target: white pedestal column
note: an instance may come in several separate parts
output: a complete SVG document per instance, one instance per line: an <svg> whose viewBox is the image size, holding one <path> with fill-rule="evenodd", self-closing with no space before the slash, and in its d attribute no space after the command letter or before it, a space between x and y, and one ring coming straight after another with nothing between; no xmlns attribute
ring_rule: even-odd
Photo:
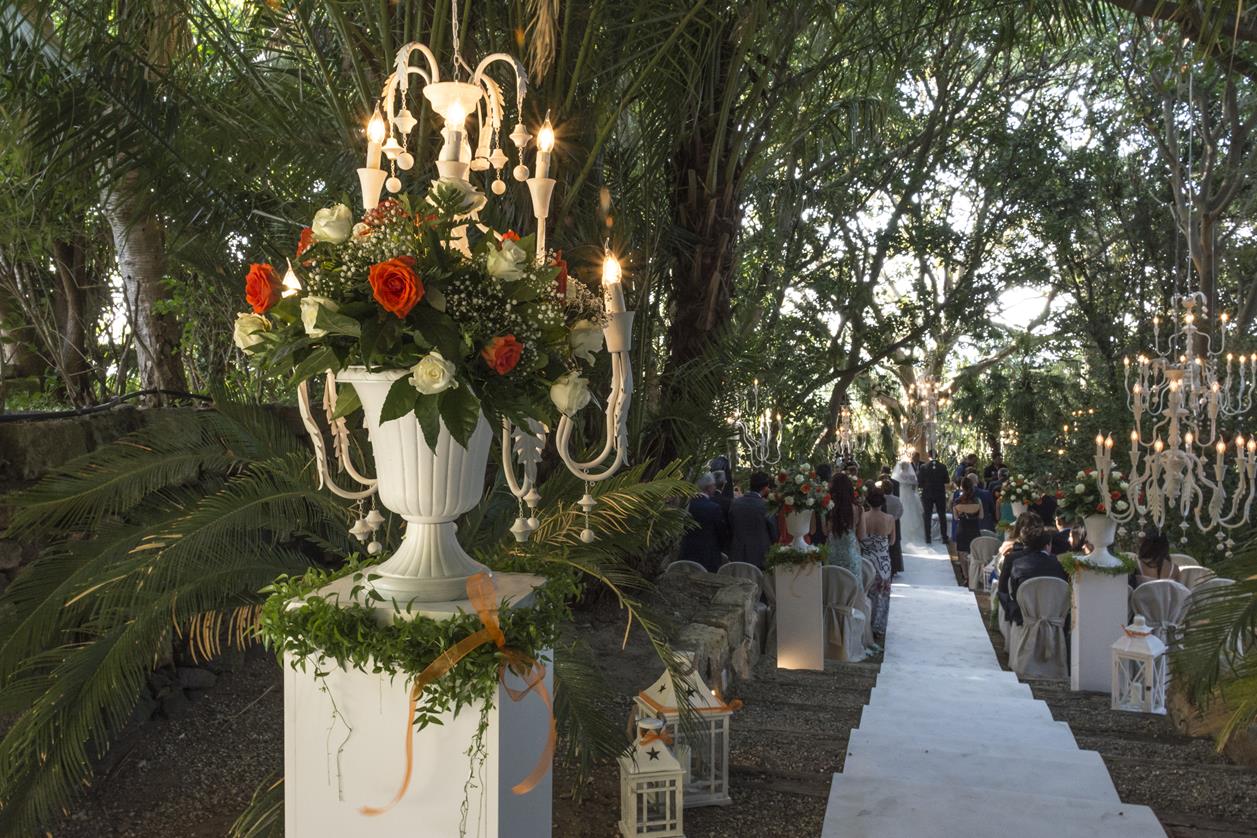
<svg viewBox="0 0 1257 838"><path fill-rule="evenodd" d="M819 563L809 562L801 565L779 566L775 569L777 652L777 667L784 669L802 669L824 671L824 628L822 602L823 585Z"/></svg>
<svg viewBox="0 0 1257 838"><path fill-rule="evenodd" d="M442 724L407 730L408 686L406 679L335 668L325 677L316 679L312 663L305 672L293 670L286 661L284 681L285 725L285 834L302 838L411 838L418 835L446 838L459 838L463 799L469 804L464 834L492 838L549 838L552 833L552 776L549 772L531 792L518 796L510 790L533 770L545 746L550 721L544 704L534 691L515 703L500 685L484 739L487 756L473 779L471 758L466 754L480 720L479 707L442 715ZM362 806L383 807L395 796L405 773L405 735L414 736L413 772L406 792L398 804L382 815L370 816L360 813ZM452 606L470 610L470 603L423 603L425 616L438 616L431 609ZM547 665L546 686L552 695L552 665ZM516 690L524 686L517 679L509 682ZM501 593L510 585L499 583Z"/></svg>
<svg viewBox="0 0 1257 838"><path fill-rule="evenodd" d="M1129 589L1127 577L1096 572L1080 567L1073 577L1072 593L1071 644L1071 689L1109 693L1111 685L1111 645L1122 633L1127 617Z"/></svg>

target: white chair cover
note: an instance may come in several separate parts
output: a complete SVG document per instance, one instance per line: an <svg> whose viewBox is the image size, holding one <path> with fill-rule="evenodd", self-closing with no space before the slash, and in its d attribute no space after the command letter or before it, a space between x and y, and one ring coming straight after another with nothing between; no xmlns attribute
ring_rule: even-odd
<svg viewBox="0 0 1257 838"><path fill-rule="evenodd" d="M699 575L708 573L707 569L702 565L692 560L675 560L664 570L665 574L670 574L675 573Z"/></svg>
<svg viewBox="0 0 1257 838"><path fill-rule="evenodd" d="M1198 596L1207 592L1219 588L1223 588L1235 584L1235 579L1214 576L1197 584L1191 591L1194 596Z"/></svg>
<svg viewBox="0 0 1257 838"><path fill-rule="evenodd" d="M986 529L981 529L980 532L980 536L985 537L991 537L993 538L997 536L996 532L992 530Z"/></svg>
<svg viewBox="0 0 1257 838"><path fill-rule="evenodd" d="M753 581L757 587L757 591L755 611L755 623L752 636L753 642L758 643L762 652L767 639L767 628L771 615L772 609L770 605L760 600L759 594L765 594L765 575L758 567L746 562L730 562L721 566L718 571L718 575L725 575Z"/></svg>
<svg viewBox="0 0 1257 838"><path fill-rule="evenodd" d="M1173 564L1180 568L1187 567L1200 566L1198 561L1186 554L1178 553L1171 553L1170 558Z"/></svg>
<svg viewBox="0 0 1257 838"><path fill-rule="evenodd" d="M980 536L971 542L967 569L970 590L977 591L984 588L985 567L993 561L1000 544L999 540L992 536Z"/></svg>
<svg viewBox="0 0 1257 838"><path fill-rule="evenodd" d="M1023 625L1012 624L1010 628L1011 641L1009 655L1010 666L1021 677L1065 680L1068 676L1066 649L1065 624L1070 607L1069 584L1062 580L1052 577L1038 577L1023 583L1018 590L1017 601L1022 613Z"/></svg>
<svg viewBox="0 0 1257 838"><path fill-rule="evenodd" d="M854 662L864 658L864 629L868 619L866 600L855 577L847 569L835 566L824 566L822 570L825 619L825 658L834 660Z"/></svg>
<svg viewBox="0 0 1257 838"><path fill-rule="evenodd" d="M1159 579L1140 584L1131 594L1131 609L1134 615L1141 615L1157 637L1168 646L1173 647L1181 636L1181 630L1191 603L1192 591L1185 586L1173 580Z"/></svg>
<svg viewBox="0 0 1257 838"><path fill-rule="evenodd" d="M1194 589L1202 583L1207 581L1216 577L1216 573L1208 568L1200 566L1188 566L1180 568L1180 579L1181 583L1190 589Z"/></svg>

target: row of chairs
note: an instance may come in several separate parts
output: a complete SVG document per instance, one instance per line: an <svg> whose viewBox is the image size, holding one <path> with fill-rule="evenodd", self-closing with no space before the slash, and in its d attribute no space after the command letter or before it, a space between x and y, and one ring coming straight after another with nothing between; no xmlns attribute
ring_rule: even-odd
<svg viewBox="0 0 1257 838"><path fill-rule="evenodd" d="M868 593L877 577L876 565L864 558L862 566L862 579L858 581L848 569L832 566L822 566L823 602L826 630L826 658L841 661L858 661L864 657L864 650L874 642ZM757 596L755 625L752 637L764 652L775 630L774 614L776 605L775 582L773 575L764 574L760 568L745 562L729 562L719 567L718 574L754 581L761 596ZM702 564L688 560L676 560L666 568L665 574L700 575L710 573Z"/></svg>

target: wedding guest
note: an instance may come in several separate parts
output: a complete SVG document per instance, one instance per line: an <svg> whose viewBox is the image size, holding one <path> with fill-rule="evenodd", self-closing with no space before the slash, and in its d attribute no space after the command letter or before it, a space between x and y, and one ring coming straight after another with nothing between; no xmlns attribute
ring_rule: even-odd
<svg viewBox="0 0 1257 838"><path fill-rule="evenodd" d="M716 480L709 471L700 476L696 482L698 493L690 500L687 509L696 526L687 531L681 541L680 558L698 562L711 572L718 571L723 559L723 552L727 545L729 533L727 524L719 505L714 498L716 491Z"/></svg>
<svg viewBox="0 0 1257 838"><path fill-rule="evenodd" d="M918 473L920 495L924 509L924 531L926 544L932 544L932 518L937 512L940 534L944 544L949 543L949 537L946 510L947 494L949 483L949 472L946 466L937 460L935 451L929 449Z"/></svg>
<svg viewBox="0 0 1257 838"><path fill-rule="evenodd" d="M735 497L734 488L728 484L725 471L721 470L712 471L715 482L715 493L713 498L720 507L727 530L729 518L729 510ZM723 546L727 551L728 543Z"/></svg>
<svg viewBox="0 0 1257 838"><path fill-rule="evenodd" d="M749 491L734 499L730 507L729 518L731 537L729 556L730 561L742 561L763 568L764 558L770 546L776 539L775 527L769 518L766 499L772 481L769 475L763 472L756 472L751 475L748 485Z"/></svg>
<svg viewBox="0 0 1257 838"><path fill-rule="evenodd" d="M862 557L872 561L877 571L876 578L868 592L872 613L872 627L875 639L881 644L886 631L893 573L889 549L895 538L894 518L885 511L886 496L874 486L868 492L867 501L869 508L864 517L864 534L860 541Z"/></svg>
<svg viewBox="0 0 1257 838"><path fill-rule="evenodd" d="M829 483L829 492L834 506L826 517L827 531L827 563L844 568L852 573L862 585L862 559L859 541L863 536L863 510L857 503L852 481L844 474L836 474Z"/></svg>
<svg viewBox="0 0 1257 838"><path fill-rule="evenodd" d="M1056 531L1052 533L1051 550L1053 555L1060 555L1072 551L1071 540L1071 529L1066 514L1058 509L1055 518Z"/></svg>
<svg viewBox="0 0 1257 838"><path fill-rule="evenodd" d="M975 453L971 453L964 458L957 466L954 478L954 482L959 484L970 470L976 471L979 456Z"/></svg>
<svg viewBox="0 0 1257 838"><path fill-rule="evenodd" d="M993 456L991 461L983 471L983 480L988 486L997 479L999 473L1004 467L1004 463L1001 454L997 452Z"/></svg>
<svg viewBox="0 0 1257 838"><path fill-rule="evenodd" d="M963 482L959 497L953 505L953 513L957 526L956 547L962 574L967 576L968 568L968 556L972 541L980 535L981 524L984 508L975 493L975 481L971 476ZM964 583L968 585L967 578Z"/></svg>
<svg viewBox="0 0 1257 838"><path fill-rule="evenodd" d="M983 509L980 524L980 529L995 531L997 506L993 494L981 485L975 472L968 476L974 491L974 495L982 505Z"/></svg>
<svg viewBox="0 0 1257 838"><path fill-rule="evenodd" d="M1041 522L1036 525L1028 525L1022 529L1022 538L1025 544L1025 550L1016 556L1005 560L1006 572L1001 573L998 592L1001 610L1010 621L1022 625L1022 617L1016 598L1020 586L1031 579L1044 577L1057 578L1069 583L1069 577L1057 558L1046 551L1051 541L1051 533L1045 530Z"/></svg>
<svg viewBox="0 0 1257 838"><path fill-rule="evenodd" d="M884 493L886 505L885 511L895 519L895 538L890 547L890 553L892 565L892 576L903 572L904 568L902 549L902 537L901 522L904 512L904 506L898 495L899 483L889 478L889 467L883 467L883 477L874 486Z"/></svg>
<svg viewBox="0 0 1257 838"><path fill-rule="evenodd" d="M823 548L827 542L828 532L827 514L818 514L813 516L811 535L811 545ZM827 488L832 480L832 467L828 464L820 464L815 469L817 481L821 481Z"/></svg>
<svg viewBox="0 0 1257 838"><path fill-rule="evenodd" d="M910 464L915 474L919 474L922 464L922 459L919 451L914 450L911 455Z"/></svg>
<svg viewBox="0 0 1257 838"><path fill-rule="evenodd" d="M1142 535L1137 552L1138 569L1136 573L1131 575L1132 587L1145 581L1160 579L1180 580L1181 576L1179 569L1170 558L1170 540L1155 526L1149 525Z"/></svg>
<svg viewBox="0 0 1257 838"><path fill-rule="evenodd" d="M1029 504L1028 511L1032 511L1039 515L1042 521L1049 522L1055 519L1058 504L1055 495L1050 492L1041 496L1036 502Z"/></svg>

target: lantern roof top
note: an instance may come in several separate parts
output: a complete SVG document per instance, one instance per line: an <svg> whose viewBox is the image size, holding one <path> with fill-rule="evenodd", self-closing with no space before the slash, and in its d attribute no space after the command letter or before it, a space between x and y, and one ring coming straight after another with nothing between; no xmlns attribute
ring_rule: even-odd
<svg viewBox="0 0 1257 838"><path fill-rule="evenodd" d="M663 724L659 719L645 718L638 721L638 734L632 749L619 759L626 773L638 776L682 772L682 767L667 745Z"/></svg>
<svg viewBox="0 0 1257 838"><path fill-rule="evenodd" d="M704 681L699 675L695 666L692 653L682 653L689 664L682 674L674 678L669 670L665 670L653 684L638 694L638 699L656 712L669 713L679 713L678 688L685 700L695 711L709 713L732 713L732 708L721 699Z"/></svg>
<svg viewBox="0 0 1257 838"><path fill-rule="evenodd" d="M1131 625L1125 627L1123 633L1112 645L1112 650L1133 654L1143 654L1156 656L1166 651L1166 646L1153 632L1142 615L1136 615Z"/></svg>

